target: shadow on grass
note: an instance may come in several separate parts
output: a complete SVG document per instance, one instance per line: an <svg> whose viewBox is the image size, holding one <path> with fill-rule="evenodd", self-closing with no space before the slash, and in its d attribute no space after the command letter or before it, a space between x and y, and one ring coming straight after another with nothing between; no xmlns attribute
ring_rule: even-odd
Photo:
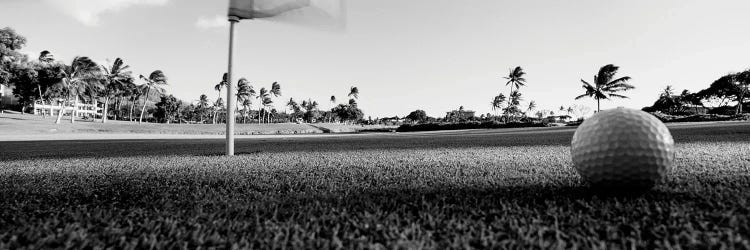
<svg viewBox="0 0 750 250"><path fill-rule="evenodd" d="M191 244L206 244L205 237L233 242L239 241L233 235L246 235L245 239L257 248L266 248L281 236L296 235L296 244L309 245L319 242L337 242L346 248L353 248L361 242L394 246L405 238L446 248L465 246L497 248L503 242L523 248L540 247L560 241L562 231L564 242L622 244L636 241L641 248L656 248L667 239L670 244L695 244L688 239L674 238L667 235L703 235L720 239L728 232L747 233L748 178L738 179L731 177L715 180L721 183L740 183L733 186L715 185L709 190L691 193L665 188L655 189L640 196L618 197L602 196L583 186L536 185L485 187L481 184L460 186L440 185L411 188L369 188L303 185L285 182L283 178L271 180L272 185L261 185L257 181L229 176L200 177L179 175L171 176L134 174L104 177L68 176L61 179L34 175L4 176L0 184L0 222L0 234L13 236L25 240L18 244L35 244L48 237L70 237L84 234L88 242L117 242L123 238L155 237L168 242L179 239ZM684 221L713 226L694 229ZM55 229L73 230L77 233L61 232ZM725 195L721 200L716 197L717 192ZM9 237L0 238L0 242L13 238Z"/></svg>

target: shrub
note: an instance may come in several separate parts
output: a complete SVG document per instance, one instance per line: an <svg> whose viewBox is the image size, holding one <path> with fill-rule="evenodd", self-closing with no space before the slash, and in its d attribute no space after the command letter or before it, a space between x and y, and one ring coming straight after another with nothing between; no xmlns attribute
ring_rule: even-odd
<svg viewBox="0 0 750 250"><path fill-rule="evenodd" d="M543 123L521 122L502 123L495 121L487 121L483 122L473 121L468 122L458 123L434 123L412 124L405 124L400 126L396 131L401 132L427 131L448 130L477 129L507 128L532 127L544 127L547 125Z"/></svg>

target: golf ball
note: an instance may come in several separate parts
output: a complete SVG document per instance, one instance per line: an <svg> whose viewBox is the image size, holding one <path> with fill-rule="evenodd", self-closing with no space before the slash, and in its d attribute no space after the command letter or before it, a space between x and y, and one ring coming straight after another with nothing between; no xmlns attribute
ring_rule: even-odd
<svg viewBox="0 0 750 250"><path fill-rule="evenodd" d="M667 127L655 117L643 111L625 108L617 108L599 112L582 123L574 133L571 144L572 160L575 168L582 178L593 186L608 188L625 191L630 188L641 189L649 189L662 180L672 167L674 159L674 141Z"/></svg>

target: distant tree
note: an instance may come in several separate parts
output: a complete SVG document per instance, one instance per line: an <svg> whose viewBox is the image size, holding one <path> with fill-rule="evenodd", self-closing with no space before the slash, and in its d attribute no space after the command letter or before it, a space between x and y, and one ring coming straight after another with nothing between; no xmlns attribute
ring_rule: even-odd
<svg viewBox="0 0 750 250"><path fill-rule="evenodd" d="M350 122L360 120L364 115L362 111L363 110L361 110L355 106L343 104L339 104L339 105L333 108L332 112L334 113L340 118L345 121Z"/></svg>
<svg viewBox="0 0 750 250"><path fill-rule="evenodd" d="M252 99L256 94L256 93L252 85L250 85L246 78L240 78L238 82L237 93L236 92L237 100L237 107L239 110L239 105L241 102L243 109L242 115L244 124L246 121L246 117L249 116L252 103Z"/></svg>
<svg viewBox="0 0 750 250"><path fill-rule="evenodd" d="M262 113L261 113L265 107L264 103L266 99L270 98L270 94L268 90L264 87L262 87L259 91L257 96L255 97L257 98L259 102L258 115L258 123L260 124L262 121Z"/></svg>
<svg viewBox="0 0 750 250"><path fill-rule="evenodd" d="M12 83L14 76L13 72L16 67L23 64L28 61L28 57L20 52L20 50L26 43L27 39L11 28L7 27L0 30L0 85L12 86Z"/></svg>
<svg viewBox="0 0 750 250"><path fill-rule="evenodd" d="M505 103L506 99L506 98L503 93L499 93L498 95L494 97L492 103L491 101L492 109L493 111L502 110L503 108L503 104Z"/></svg>
<svg viewBox="0 0 750 250"><path fill-rule="evenodd" d="M139 124L142 123L143 117L145 110L146 105L152 91L157 93L161 96L165 91L162 86L167 85L167 78L165 74L160 70L156 70L151 73L148 78L147 78L142 75L138 76L145 81L144 85L145 91L145 96L139 120Z"/></svg>
<svg viewBox="0 0 750 250"><path fill-rule="evenodd" d="M529 113L536 109L536 105L535 101L531 100L533 101L530 101L528 105L527 112L529 112Z"/></svg>
<svg viewBox="0 0 750 250"><path fill-rule="evenodd" d="M303 99L303 101L301 105L304 110L305 108L305 112L303 115L303 119L308 121L309 122L313 122L313 120L317 120L320 116L320 114L318 108L319 104L315 101L309 99L305 101Z"/></svg>
<svg viewBox="0 0 750 250"><path fill-rule="evenodd" d="M45 105L44 100L49 98L50 104L49 114L52 115L53 109L53 98L60 98L64 97L64 92L61 85L59 84L63 78L66 65L60 62L56 62L51 55L43 56L40 55L40 58L44 59L43 61L33 62L30 63L31 67L36 71L36 78L34 82L36 83L36 88L35 90L42 105ZM43 116L46 116L46 112L42 112Z"/></svg>
<svg viewBox="0 0 750 250"><path fill-rule="evenodd" d="M29 103L33 102L37 98L38 80L37 72L32 67L30 63L25 62L14 66L10 70L12 77L9 83L14 86L13 95L18 98L18 101L21 105L21 111L23 115Z"/></svg>
<svg viewBox="0 0 750 250"><path fill-rule="evenodd" d="M526 81L524 77L525 73L526 74L520 66L518 66L514 68L509 70L509 74L504 78L507 79L506 85L510 85L510 89L509 96L510 98L514 92L513 88L515 87L517 92L520 87L525 85ZM512 106L512 99L508 99L508 107ZM505 113L508 114L513 114L511 113Z"/></svg>
<svg viewBox="0 0 750 250"><path fill-rule="evenodd" d="M201 94L199 98L198 103L196 106L197 111L200 115L200 119L201 123L204 123L205 119L205 115L211 105L207 95L203 94Z"/></svg>
<svg viewBox="0 0 750 250"><path fill-rule="evenodd" d="M522 95L518 90L516 90L511 93L509 100L509 106L505 108L504 112L509 119L510 120L512 120L515 115L521 113L522 113L522 111L520 107L520 102L523 100Z"/></svg>
<svg viewBox="0 0 750 250"><path fill-rule="evenodd" d="M110 98L113 98L123 91L123 89L126 84L134 81L131 71L128 70L129 66L124 64L123 60L120 58L116 58L112 65L108 67L106 66L101 66L103 73L102 81L103 87L103 94L105 98L104 109L102 112L102 123L106 123L108 116ZM39 58L42 58L41 54Z"/></svg>
<svg viewBox="0 0 750 250"><path fill-rule="evenodd" d="M619 98L628 98L627 96L621 95L616 93L636 88L626 82L632 79L628 76L617 78L615 76L619 68L619 67L612 64L608 64L600 68L598 74L594 76L594 83L593 85L581 79L585 93L576 97L576 100L586 97L594 98L597 102L597 111L600 111L600 99L610 99L614 97Z"/></svg>
<svg viewBox="0 0 750 250"><path fill-rule="evenodd" d="M414 110L416 111L412 111L408 116L407 114L406 118L411 120L417 123L425 122L428 118L428 117L425 111L423 110Z"/></svg>
<svg viewBox="0 0 750 250"><path fill-rule="evenodd" d="M172 95L167 96L161 96L161 101L155 104L157 109L153 116L160 121L163 121L169 124L173 120L175 120L181 105L181 102L177 98Z"/></svg>
<svg viewBox="0 0 750 250"><path fill-rule="evenodd" d="M214 125L217 121L221 119L218 117L220 112L225 109L225 104L222 98L218 98L213 104L211 108L213 113L213 117L212 119Z"/></svg>
<svg viewBox="0 0 750 250"><path fill-rule="evenodd" d="M269 92L270 96L269 94L268 100L264 100L264 105L272 108L273 100L270 98L274 97L278 97L282 96L280 83L276 82L273 82L271 88ZM271 113L268 113L267 116L270 120L270 117Z"/></svg>
<svg viewBox="0 0 750 250"><path fill-rule="evenodd" d="M735 74L734 80L734 84L736 89L737 94L736 95L738 104L736 110L736 114L743 114L743 107L745 103L745 98L750 91L749 86L750 88L750 69L749 69L742 72Z"/></svg>
<svg viewBox="0 0 750 250"><path fill-rule="evenodd" d="M74 98L73 103L73 109L71 112L71 123L75 122L76 110L78 103L79 97L87 91L95 92L96 90L100 90L102 86L100 81L102 77L100 67L92 60L87 57L77 57L72 60L71 65L65 67L63 71L63 77L60 83L63 88L67 91L67 100ZM55 122L55 123L59 124L64 112L64 107L62 107Z"/></svg>
<svg viewBox="0 0 750 250"><path fill-rule="evenodd" d="M46 63L51 63L55 61L53 54L49 51L47 50L45 50L41 52L38 58L38 61Z"/></svg>
<svg viewBox="0 0 750 250"><path fill-rule="evenodd" d="M352 86L350 89L350 91L348 95L348 97L353 97L354 99L358 99L359 91L357 87Z"/></svg>
<svg viewBox="0 0 750 250"><path fill-rule="evenodd" d="M331 106L332 104L331 109L336 105L336 98L333 94L330 98ZM327 112L326 115L328 122L331 122L333 117L333 116L331 112Z"/></svg>
<svg viewBox="0 0 750 250"><path fill-rule="evenodd" d="M221 98L221 91L224 87L228 85L228 74L226 73L224 73L222 77L222 80L214 86L214 88L217 92L218 98Z"/></svg>

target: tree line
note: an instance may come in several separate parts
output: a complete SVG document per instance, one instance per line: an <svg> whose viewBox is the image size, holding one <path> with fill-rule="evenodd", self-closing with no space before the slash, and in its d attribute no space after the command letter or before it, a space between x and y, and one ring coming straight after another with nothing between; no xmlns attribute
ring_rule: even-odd
<svg viewBox="0 0 750 250"><path fill-rule="evenodd" d="M80 101L90 103L99 102L103 103L101 122L106 123L109 118L117 120L137 121L141 123L145 120L158 122L217 123L226 122L226 109L224 101L221 97L221 90L228 86L227 74L223 75L222 80L213 87L220 94L213 103L204 93L196 102L186 102L166 93L164 88L168 83L168 78L162 70L155 70L146 76L142 75L135 77L129 66L120 57L105 65L100 65L88 57L76 57L69 63L57 61L49 50L41 51L37 59L31 59L20 51L26 43L26 38L20 35L10 28L2 28L0 32L0 84L13 87L13 94L19 101L22 114L36 102L49 109L41 112L44 117L48 114L57 116L57 124L67 112L74 123L78 109L68 107L77 107ZM237 109L233 111L239 113L238 121L246 123L255 119L258 123L285 122L303 120L308 122L321 121L357 122L362 120L363 112L358 107L359 89L355 86L350 88L348 103L338 104L334 96L330 96L333 107L328 111L320 109L318 102L309 99L298 103L292 98L285 104L292 112L279 112L274 105L275 99L282 97L281 86L278 82L273 82L268 88L262 87L257 91L247 78L240 78L236 85ZM140 108L139 115L135 117L136 108ZM60 110L54 115L54 109Z"/></svg>

